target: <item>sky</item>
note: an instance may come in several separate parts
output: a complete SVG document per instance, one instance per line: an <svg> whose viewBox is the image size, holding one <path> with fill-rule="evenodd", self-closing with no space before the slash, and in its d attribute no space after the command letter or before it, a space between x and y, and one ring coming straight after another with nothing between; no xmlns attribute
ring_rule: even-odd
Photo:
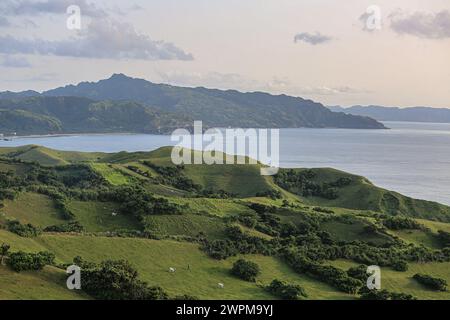
<svg viewBox="0 0 450 320"><path fill-rule="evenodd" d="M0 0L0 91L45 90L65 85L108 78L114 73L120 73L154 82L185 86L281 93L311 99L326 105L365 105L450 107L450 0L179 0Z"/></svg>

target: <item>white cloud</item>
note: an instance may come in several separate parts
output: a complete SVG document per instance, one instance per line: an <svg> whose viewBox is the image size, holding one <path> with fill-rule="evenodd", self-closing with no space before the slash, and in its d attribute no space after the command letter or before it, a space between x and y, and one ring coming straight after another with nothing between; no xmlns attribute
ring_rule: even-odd
<svg viewBox="0 0 450 320"><path fill-rule="evenodd" d="M80 31L79 35L68 40L57 40L57 41L38 39L17 39L9 35L5 36L0 36L0 53L11 54L28 54L49 55L69 57L94 58L105 59L130 59L153 60L192 60L193 56L179 48L173 44L168 42L152 40L149 36L137 33L133 26L127 23L123 23L110 19L94 19L86 30Z"/></svg>
<svg viewBox="0 0 450 320"><path fill-rule="evenodd" d="M0 64L2 67L11 68L29 68L32 66L31 65L26 58L21 57L17 57L6 55Z"/></svg>
<svg viewBox="0 0 450 320"><path fill-rule="evenodd" d="M68 7L72 5L76 5L80 7L83 14L90 17L104 17L108 14L104 10L96 6L93 2L89 2L86 0L43 0L39 1L27 0L1 0L0 9L4 14L17 16L24 15L54 14L65 14Z"/></svg>
<svg viewBox="0 0 450 320"><path fill-rule="evenodd" d="M421 38L434 39L441 39L450 38L450 13L447 9L436 13L428 13L419 11L412 13L406 13L402 11L397 11L390 15L391 27L397 34L407 34Z"/></svg>
<svg viewBox="0 0 450 320"><path fill-rule="evenodd" d="M299 42L304 42L312 45L316 45L325 43L331 41L333 38L329 36L325 35L320 34L322 33L317 32L313 34L305 32L295 35L294 40L296 43Z"/></svg>

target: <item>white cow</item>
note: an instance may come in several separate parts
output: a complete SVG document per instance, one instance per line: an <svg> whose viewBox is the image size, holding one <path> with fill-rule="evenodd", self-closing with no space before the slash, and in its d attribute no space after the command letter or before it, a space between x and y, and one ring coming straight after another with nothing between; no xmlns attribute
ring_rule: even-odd
<svg viewBox="0 0 450 320"><path fill-rule="evenodd" d="M222 289L224 288L224 284L222 283L218 283L218 287Z"/></svg>
<svg viewBox="0 0 450 320"><path fill-rule="evenodd" d="M169 269L170 274L171 273L175 273L176 271L176 269L171 267Z"/></svg>

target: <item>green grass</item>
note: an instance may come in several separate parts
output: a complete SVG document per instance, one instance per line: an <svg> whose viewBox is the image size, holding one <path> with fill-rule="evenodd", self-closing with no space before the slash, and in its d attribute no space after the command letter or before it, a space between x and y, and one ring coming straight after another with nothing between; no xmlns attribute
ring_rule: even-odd
<svg viewBox="0 0 450 320"><path fill-rule="evenodd" d="M60 151L34 145L30 145L26 146L9 148L0 148L0 155L6 156L7 155L17 159L20 159L24 161L37 162L45 166L65 165L71 163L76 163L100 160L107 155L103 153L92 153L68 151Z"/></svg>
<svg viewBox="0 0 450 320"><path fill-rule="evenodd" d="M388 243L392 241L391 237L387 236L383 234L375 233L369 233L365 232L364 227L367 225L360 221L356 220L351 224L344 223L337 221L329 221L322 224L321 226L325 231L329 232L332 238L336 241L350 241L357 240L370 243L373 243L377 245L382 245Z"/></svg>
<svg viewBox="0 0 450 320"><path fill-rule="evenodd" d="M245 257L260 264L262 272L256 283L245 282L231 275L230 270L233 263L238 257L224 261L213 260L200 251L196 244L165 240L160 241L143 239L97 237L65 235L45 235L34 239L23 239L28 243L28 248L33 248L40 250L44 248L55 253L59 262L70 263L75 256L81 256L85 259L97 262L107 259L125 259L130 261L138 270L142 279L153 285L161 285L171 296L186 294L193 295L205 299L274 299L260 285L268 285L275 277L304 286L312 299L348 299L352 297L307 277L295 273L285 264L276 258L254 255ZM0 230L0 242L12 239ZM170 267L178 269L174 274L167 271ZM217 288L219 282L226 284L224 289ZM17 247L13 245L11 250L16 251Z"/></svg>
<svg viewBox="0 0 450 320"><path fill-rule="evenodd" d="M0 290L0 300L73 300L88 299L89 297L82 292L68 290L66 286L66 275L63 270L52 267L45 267L44 270L37 272L24 272L18 273L11 270L5 266L0 266L0 277L1 281Z"/></svg>
<svg viewBox="0 0 450 320"><path fill-rule="evenodd" d="M338 192L339 198L331 200L325 198L313 197L302 198L307 204L328 207L336 207L359 210L367 210L392 214L404 214L412 217L446 222L450 222L450 207L433 202L409 198L398 193L380 188L374 185L364 177L354 175L334 169L328 168L311 169L317 176L311 180L318 183L333 182L340 178L347 177L352 178L352 183L348 186L340 188ZM307 169L293 169L299 171L303 171Z"/></svg>
<svg viewBox="0 0 450 320"><path fill-rule="evenodd" d="M91 165L94 170L100 174L111 184L115 186L124 185L130 184L131 180L130 176L125 175L120 171L117 169L113 167L113 165L102 163L92 163Z"/></svg>
<svg viewBox="0 0 450 320"><path fill-rule="evenodd" d="M449 282L450 278L450 262L444 263L426 263L428 264L413 263L409 264L409 270L406 272L401 272L395 271L389 268L381 268L381 281L382 289L386 289L395 292L402 292L414 295L415 296L420 299L427 300L450 300L450 291L445 292L441 292L430 290L424 287L412 278L415 273L423 273L445 279ZM345 260L331 261L329 263L345 270L358 264Z"/></svg>
<svg viewBox="0 0 450 320"><path fill-rule="evenodd" d="M141 226L137 219L132 216L126 216L122 214L119 214L119 206L118 204L102 202L97 202L89 201L91 202L71 201L69 204L69 208L75 216L76 220L80 222L87 232L101 232L123 230L137 230L141 229ZM117 215L113 217L112 213L117 213Z"/></svg>
<svg viewBox="0 0 450 320"><path fill-rule="evenodd" d="M167 198L172 202L182 205L188 204L191 211L195 213L206 212L211 215L215 215L223 217L226 216L238 215L253 212L250 208L238 200L228 199L221 199L199 198L180 198L171 197Z"/></svg>
<svg viewBox="0 0 450 320"><path fill-rule="evenodd" d="M404 241L408 243L412 243L418 245L423 245L430 248L435 249L442 249L443 247L437 236L435 234L421 230L398 230L394 231L388 231L397 236Z"/></svg>
<svg viewBox="0 0 450 320"><path fill-rule="evenodd" d="M30 223L36 226L45 227L60 224L65 222L60 216L59 212L55 207L52 199L44 195L28 192L19 194L18 198L13 201L8 200L4 202L5 207L0 210L6 217L12 220L17 220L23 223Z"/></svg>
<svg viewBox="0 0 450 320"><path fill-rule="evenodd" d="M225 234L225 224L218 218L209 216L185 214L187 215L152 215L145 218L144 223L146 230L159 235L167 235L182 236L180 235L195 237L201 232L213 239L217 239L224 238Z"/></svg>
<svg viewBox="0 0 450 320"><path fill-rule="evenodd" d="M224 190L230 193L236 194L240 197L244 197L255 196L258 192L262 192L271 189L269 185L260 173L260 167L256 165L187 165L185 171L186 175L196 183L202 186L206 189L217 190Z"/></svg>

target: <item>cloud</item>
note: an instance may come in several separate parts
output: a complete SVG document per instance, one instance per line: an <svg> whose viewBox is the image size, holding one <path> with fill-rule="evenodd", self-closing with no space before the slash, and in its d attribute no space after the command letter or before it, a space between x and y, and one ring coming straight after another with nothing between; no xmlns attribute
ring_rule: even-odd
<svg viewBox="0 0 450 320"><path fill-rule="evenodd" d="M86 30L80 31L79 35L68 40L58 40L52 41L40 39L17 39L9 35L5 36L0 36L0 53L11 54L29 54L50 55L66 57L92 58L105 59L129 59L152 60L193 60L193 56L185 52L171 43L162 41L155 41L146 35L137 33L132 25L109 19L94 19Z"/></svg>
<svg viewBox="0 0 450 320"><path fill-rule="evenodd" d="M11 25L9 21L6 17L0 16L0 27L7 27Z"/></svg>
<svg viewBox="0 0 450 320"><path fill-rule="evenodd" d="M450 38L450 13L447 9L436 13L417 12L411 13L407 13L400 11L395 12L389 16L391 22L390 26L397 34L406 34L427 39L441 39Z"/></svg>
<svg viewBox="0 0 450 320"><path fill-rule="evenodd" d="M304 42L312 45L316 45L325 43L331 41L333 38L329 36L323 35L318 32L314 34L313 34L305 32L304 33L300 33L294 36L294 42Z"/></svg>
<svg viewBox="0 0 450 320"><path fill-rule="evenodd" d="M28 60L22 57L15 57L7 55L3 58L3 60L0 64L2 67L13 68L27 68L31 67L31 65L28 61Z"/></svg>
<svg viewBox="0 0 450 320"><path fill-rule="evenodd" d="M226 89L233 89L247 92L256 91L268 92L274 94L287 94L295 96L322 96L339 95L360 94L371 93L363 89L353 88L349 86L299 86L293 83L288 79L275 77L268 81L259 81L238 74L232 73L206 72L208 73L185 73L177 71L161 72L157 72L163 82L173 85L193 87L203 86L209 88Z"/></svg>
<svg viewBox="0 0 450 320"><path fill-rule="evenodd" d="M103 9L99 8L92 3L85 0L47 0L43 1L25 0L1 0L0 9L3 13L16 16L23 15L55 14L65 14L68 7L72 5L76 5L80 7L82 14L91 17L95 17L97 18L104 17L108 14Z"/></svg>

